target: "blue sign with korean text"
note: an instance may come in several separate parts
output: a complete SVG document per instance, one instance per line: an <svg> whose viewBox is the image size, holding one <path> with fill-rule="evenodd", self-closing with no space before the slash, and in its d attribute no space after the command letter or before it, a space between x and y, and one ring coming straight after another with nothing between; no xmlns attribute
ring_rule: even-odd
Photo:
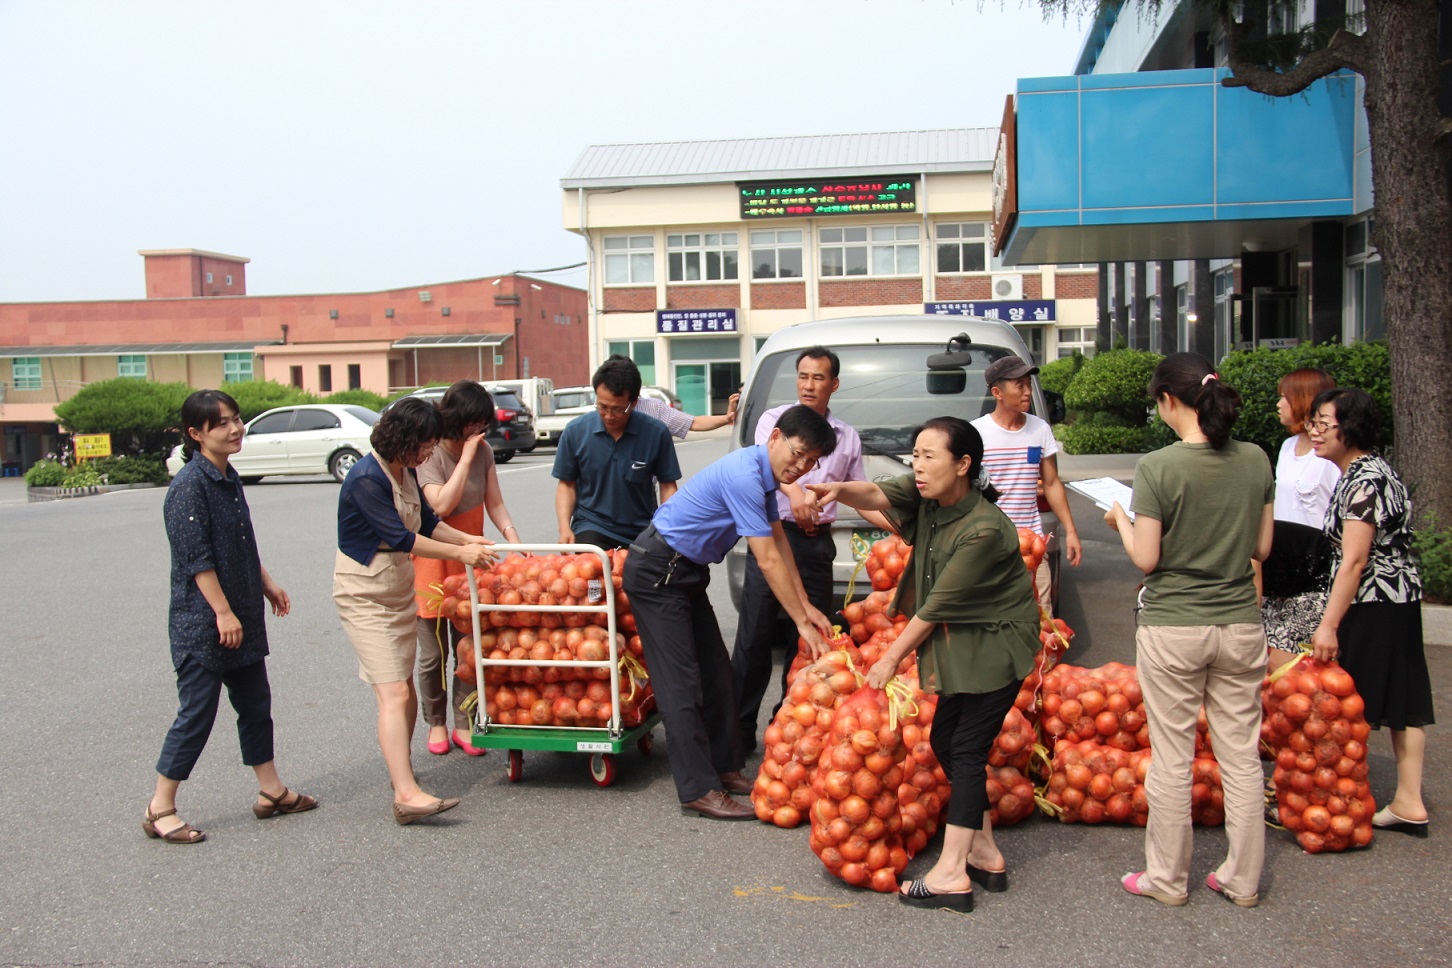
<svg viewBox="0 0 1452 968"><path fill-rule="evenodd" d="M1056 300L1012 300L1002 301L984 300L979 301L957 301L924 303L924 310L926 314L947 315L965 315L1004 321L1015 324L1056 323Z"/></svg>
<svg viewBox="0 0 1452 968"><path fill-rule="evenodd" d="M737 333L736 308L721 309L679 310L657 310L657 332L661 334L676 335L683 334L714 334Z"/></svg>

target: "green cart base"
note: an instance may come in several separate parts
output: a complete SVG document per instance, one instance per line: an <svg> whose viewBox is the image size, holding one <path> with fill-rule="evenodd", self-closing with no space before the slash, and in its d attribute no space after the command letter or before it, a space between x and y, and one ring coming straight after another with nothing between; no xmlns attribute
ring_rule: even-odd
<svg viewBox="0 0 1452 968"><path fill-rule="evenodd" d="M570 729L551 727L494 726L484 733L473 731L472 742L476 748L508 750L507 776L512 783L523 779L523 750L592 753L589 765L591 777L598 786L605 787L613 783L616 775L615 756L632 743L644 755L650 755L653 749L652 729L660 722L659 712L652 712L640 725L625 729L619 737L614 737L605 729Z"/></svg>

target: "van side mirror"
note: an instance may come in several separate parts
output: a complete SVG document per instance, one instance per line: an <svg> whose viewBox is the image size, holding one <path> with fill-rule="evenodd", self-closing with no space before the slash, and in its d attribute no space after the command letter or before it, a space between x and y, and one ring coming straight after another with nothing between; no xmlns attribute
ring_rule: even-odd
<svg viewBox="0 0 1452 968"><path fill-rule="evenodd" d="M1048 409L1047 420L1050 424L1062 423L1066 418L1067 412L1064 398L1062 394L1054 391L1043 390Z"/></svg>

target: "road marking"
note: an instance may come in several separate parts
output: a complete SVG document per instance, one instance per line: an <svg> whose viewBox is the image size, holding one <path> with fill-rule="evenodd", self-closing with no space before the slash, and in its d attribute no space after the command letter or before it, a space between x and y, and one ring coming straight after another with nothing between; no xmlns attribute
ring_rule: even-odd
<svg viewBox="0 0 1452 968"><path fill-rule="evenodd" d="M830 907L836 909L854 908L858 902L833 902L829 898L804 894L790 890L782 886L752 887L746 888L738 887L733 889L733 895L740 898L763 897L772 897L784 900L812 903L825 903Z"/></svg>

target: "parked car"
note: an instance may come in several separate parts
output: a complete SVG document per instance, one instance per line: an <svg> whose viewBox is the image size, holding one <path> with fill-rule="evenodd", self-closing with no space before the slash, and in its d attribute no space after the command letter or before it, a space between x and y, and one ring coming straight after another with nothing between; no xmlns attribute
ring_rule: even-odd
<svg viewBox="0 0 1452 968"><path fill-rule="evenodd" d="M595 396L592 386L576 386L556 389L552 394L553 412L548 415L537 417L535 424L537 442L544 444L556 444L561 432L575 417L594 410Z"/></svg>
<svg viewBox="0 0 1452 968"><path fill-rule="evenodd" d="M679 397L670 389L655 385L644 385L640 393L640 397L653 397L661 400L676 410L682 409L682 403Z"/></svg>
<svg viewBox="0 0 1452 968"><path fill-rule="evenodd" d="M497 425L485 436L493 451L496 463L506 463L513 459L516 452L528 452L535 447L535 419L531 410L520 401L519 397L509 388L495 384L482 384L490 394L495 405ZM432 386L417 389L407 396L426 399L436 403L442 398L448 387Z"/></svg>
<svg viewBox="0 0 1452 968"><path fill-rule="evenodd" d="M328 474L341 483L355 463L371 449L370 434L380 414L363 406L349 405L307 404L274 408L259 415L247 424L240 452L231 457L230 462L245 483L253 483L267 476ZM184 465L179 444L167 459L168 472L174 477Z"/></svg>
<svg viewBox="0 0 1452 968"><path fill-rule="evenodd" d="M816 345L828 346L841 357L840 387L831 398L831 412L857 430L861 438L867 480L905 473L910 467L911 431L931 417L949 415L971 420L992 411L995 403L982 377L987 364L1012 353L1031 362L1031 354L1009 323L963 316L911 315L852 318L805 322L777 330L762 346L744 385L738 420L732 432L730 450L753 444L757 422L766 409L796 401L795 362L800 350ZM854 510L841 504L833 530L837 551L833 567L835 601L844 602L849 583L859 565L852 546L866 547L887 533L871 526ZM728 585L733 603L739 607L747 551L743 540L727 556ZM1063 398L1042 392L1035 378L1033 412L1053 423L1063 419ZM1058 594L1059 556L1056 545L1050 556L1054 600ZM872 590L864 574L857 574L854 598L862 598ZM1045 532L1053 532L1058 522L1052 513L1044 514Z"/></svg>
<svg viewBox="0 0 1452 968"><path fill-rule="evenodd" d="M541 377L532 377L518 380L498 380L488 385L504 387L512 391L532 414L537 421L553 413L552 396L555 390L552 379ZM538 441L532 441L528 447L520 448L525 454L533 450Z"/></svg>

